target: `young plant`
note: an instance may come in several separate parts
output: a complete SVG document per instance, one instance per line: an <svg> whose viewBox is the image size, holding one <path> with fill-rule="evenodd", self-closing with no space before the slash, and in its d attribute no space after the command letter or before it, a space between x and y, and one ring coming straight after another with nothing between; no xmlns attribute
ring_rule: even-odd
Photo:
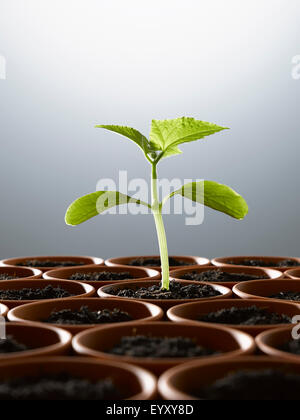
<svg viewBox="0 0 300 420"><path fill-rule="evenodd" d="M135 129L130 127L113 125L97 125L96 128L103 128L125 136L137 144L143 152L145 157L152 167L151 179L152 203L150 204L115 191L98 191L79 198L71 204L66 213L65 219L67 224L74 226L82 223L114 206L131 203L147 206L151 211L154 217L160 251L162 274L162 289L169 290L169 260L166 235L162 215L162 209L167 200L176 195L180 195L186 198L204 205L238 219L243 219L248 212L247 202L237 193L229 187L212 181L193 182L185 185L160 201L157 183L157 165L164 158L182 153L178 146L183 143L199 140L225 129L217 125L192 118L183 117L169 120L152 120L152 124L149 139Z"/></svg>

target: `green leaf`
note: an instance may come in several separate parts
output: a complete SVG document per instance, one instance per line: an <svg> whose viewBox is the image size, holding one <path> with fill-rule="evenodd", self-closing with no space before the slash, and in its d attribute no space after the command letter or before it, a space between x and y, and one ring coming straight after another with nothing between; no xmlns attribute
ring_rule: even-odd
<svg viewBox="0 0 300 420"><path fill-rule="evenodd" d="M169 156L180 153L180 149L178 149L177 145L187 142L195 141L223 130L226 128L207 122L194 119L194 118L183 117L181 118L166 120L152 120L150 136L150 142L151 146L164 152L163 157Z"/></svg>
<svg viewBox="0 0 300 420"><path fill-rule="evenodd" d="M155 151L155 147L151 146L147 138L137 130L133 128L124 126L112 125L97 125L94 127L99 128L103 128L107 130L112 131L119 134L124 136L130 139L138 145L143 151L146 155Z"/></svg>
<svg viewBox="0 0 300 420"><path fill-rule="evenodd" d="M125 204L134 203L139 205L143 205L152 208L149 204L126 195L121 193L117 191L98 191L82 197L74 201L68 208L65 216L65 220L66 224L73 226L78 225L96 216L113 207Z"/></svg>
<svg viewBox="0 0 300 420"><path fill-rule="evenodd" d="M181 195L184 197L226 214L240 220L246 216L248 212L248 206L244 198L228 186L211 181L201 181L187 184L167 197L163 200L163 204L170 198L177 194Z"/></svg>

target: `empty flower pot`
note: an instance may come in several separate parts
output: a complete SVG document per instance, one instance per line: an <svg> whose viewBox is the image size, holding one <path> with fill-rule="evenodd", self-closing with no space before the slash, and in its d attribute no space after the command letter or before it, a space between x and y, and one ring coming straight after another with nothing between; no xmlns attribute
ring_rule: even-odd
<svg viewBox="0 0 300 420"><path fill-rule="evenodd" d="M292 269L285 271L284 275L289 278L297 280L300 280L300 268L296 269Z"/></svg>
<svg viewBox="0 0 300 420"><path fill-rule="evenodd" d="M299 334L299 327L294 325L293 326L285 327L276 329L262 333L256 337L256 342L259 349L265 354L272 357L276 357L284 359L288 362L297 361L295 362L300 362L300 354L295 354L291 352L287 351L286 347L289 342L293 340L292 332L295 328Z"/></svg>
<svg viewBox="0 0 300 420"><path fill-rule="evenodd" d="M141 265L147 268L150 268L161 271L160 261L160 257L157 255L148 255L146 256L138 256L120 257L108 259L105 261L105 265L110 266L117 266L121 265L132 266L138 264L140 267L141 260L145 260L144 263L146 265ZM210 259L194 256L170 256L169 258L171 259L170 270L174 270L186 265L189 266L210 265ZM175 260L179 263L172 265L172 264L172 260ZM153 264L152 260L156 260L155 264Z"/></svg>
<svg viewBox="0 0 300 420"><path fill-rule="evenodd" d="M62 374L77 378L83 379L94 383L100 381L110 379L120 394L120 399L137 400L148 400L155 399L157 392L157 382L154 375L139 367L90 358L66 357L39 357L37 358L8 362L2 365L0 371L0 383L4 380L14 380L26 378L41 378L61 375ZM81 395L75 392L74 399L78 400L83 399Z"/></svg>
<svg viewBox="0 0 300 420"><path fill-rule="evenodd" d="M0 316L4 317L4 318L6 317L9 310L7 306L2 304L0 304Z"/></svg>
<svg viewBox="0 0 300 420"><path fill-rule="evenodd" d="M43 278L48 279L60 279L69 280L72 275L78 274L78 281L89 284L96 288L96 289L106 285L111 284L122 281L137 280L142 281L152 279L160 279L161 275L159 271L150 269L133 267L118 267L96 266L85 266L87 267L73 268L67 268L54 270L44 273ZM129 274L129 278L122 280L86 280L80 279L80 275L87 276L91 273L96 273L100 275L103 273L110 273L113 275Z"/></svg>
<svg viewBox="0 0 300 420"><path fill-rule="evenodd" d="M84 298L80 299L65 299L58 301L37 302L20 306L13 309L9 312L8 319L11 321L26 323L43 323L43 325L51 325L65 329L74 334L95 327L95 324L83 324L79 325L67 324L48 324L43 322L55 311L59 311L69 309L73 311L78 310L83 306L87 306L92 311L99 311L107 309L111 310L118 309L129 314L132 318L132 322L141 321L146 322L160 320L164 315L162 310L158 306L150 304L146 302L140 302L116 299L107 299ZM109 324L99 324L97 326L106 326Z"/></svg>
<svg viewBox="0 0 300 420"><path fill-rule="evenodd" d="M284 279L282 280L255 281L244 282L234 286L233 290L234 294L240 298L245 299L261 299L265 300L274 299L281 301L285 301L283 299L276 298L275 296L281 293L283 294L286 292L296 292L294 299L284 299L288 301L300 304L300 280ZM299 294L299 301L295 300L296 298L296 294Z"/></svg>
<svg viewBox="0 0 300 420"><path fill-rule="evenodd" d="M0 366L5 362L13 360L20 360L32 357L67 355L71 349L71 343L72 337L70 333L60 328L48 326L43 326L15 323L10 322L5 324L6 332L6 337L12 336L19 344L26 345L27 349L23 351L19 351L3 353L0 353Z"/></svg>
<svg viewBox="0 0 300 420"><path fill-rule="evenodd" d="M234 307L239 308L246 308L254 306L265 309L267 312L274 313L281 315L286 315L292 319L295 315L299 315L300 307L298 304L291 303L273 300L261 300L251 299L247 300L237 299L230 299L226 300L216 300L201 302L201 301L179 305L168 310L167 317L174 322L189 322L198 325L204 325L221 326L236 329L245 332L254 337L262 332L283 326L291 325L291 323L279 324L254 325L213 323L199 320L201 317L224 309L229 309Z"/></svg>
<svg viewBox="0 0 300 420"><path fill-rule="evenodd" d="M196 400L201 398L195 396L204 388L211 385L218 380L222 379L234 373L248 371L263 371L267 369L283 371L283 372L300 374L300 363L293 362L289 363L284 363L283 359L275 358L249 356L251 357L245 357L223 360L198 361L189 363L172 368L163 374L160 378L158 384L159 393L163 399L170 400ZM263 391L260 397L264 398ZM248 395L244 397L247 399Z"/></svg>
<svg viewBox="0 0 300 420"><path fill-rule="evenodd" d="M287 257L261 256L233 256L229 257L221 257L215 258L211 261L213 265L221 267L234 266L234 265L243 266L253 266L265 268L270 268L284 272L290 268L296 266L300 266L300 258L291 257Z"/></svg>
<svg viewBox="0 0 300 420"><path fill-rule="evenodd" d="M187 276L191 273L195 273L199 274L207 272L214 272L212 271L228 273L236 275L249 275L250 280L253 276L263 279L270 279L283 278L283 273L277 270L259 268L234 266L228 267L219 267L211 266L209 267L199 267L179 269L174 271L171 271L170 275L173 279L178 280L182 279L185 280L185 276ZM239 281L211 281L215 284L218 284L230 288L230 289L241 281L245 281L244 279ZM207 281L206 279L201 281Z"/></svg>
<svg viewBox="0 0 300 420"><path fill-rule="evenodd" d="M95 290L92 286L78 282L73 281L55 280L34 279L32 280L9 280L0 282L0 293L4 291L12 290L33 289L43 289L49 285L55 288L60 288L71 294L73 298L80 298L94 296L95 294ZM10 309L22 305L36 301L35 299L18 300L8 299L4 299L0 297L0 302L6 305ZM60 300L59 298L54 300Z"/></svg>
<svg viewBox="0 0 300 420"><path fill-rule="evenodd" d="M60 267L64 264L69 264L66 266L71 267L74 263L73 267L74 266L82 267L81 266L94 264L97 265L104 265L104 260L100 258L85 256L31 256L27 257L21 257L5 259L0 262L0 266L7 266L7 265L28 267L37 269L43 272L45 272L55 268L56 267ZM39 267L39 262L43 263Z"/></svg>
<svg viewBox="0 0 300 420"><path fill-rule="evenodd" d="M158 376L168 369L179 364L185 363L190 360L197 359L209 360L212 358L221 358L235 357L254 353L256 347L253 338L244 333L219 327L205 326L201 326L160 322L152 322L150 323L141 323L118 325L90 330L77 335L73 340L73 348L78 354L108 360L112 362L124 362L140 366L152 372ZM140 357L125 355L116 355L108 353L114 346L120 343L121 339L126 336L142 336L168 338L181 337L193 340L197 345L218 353L210 355L206 355L195 357L161 357L156 357L148 356ZM140 342L138 351L141 351ZM175 344L172 345L173 352ZM130 351L132 353L132 345Z"/></svg>
<svg viewBox="0 0 300 420"><path fill-rule="evenodd" d="M40 270L26 267L9 266L5 266L5 267L0 266L0 277L1 281L10 280L14 279L14 280L18 279L23 280L40 278L42 277L42 273Z"/></svg>
<svg viewBox="0 0 300 420"><path fill-rule="evenodd" d="M128 299L132 300L145 301L159 306L165 311L174 306L186 302L192 302L196 300L207 300L211 301L216 299L229 298L232 296L231 290L223 286L212 284L210 285L212 288L220 293L220 295L213 297L209 297L201 299L162 299L142 299L116 296L110 292L113 290L122 289L131 289L135 290L145 286L145 288L156 285L160 287L161 282L157 280L153 280L149 281L144 281L143 284L137 281L120 282L115 284L101 287L98 291L98 295L101 297L114 297L120 299ZM203 285L207 285L207 283L196 282L180 281L180 283L185 286L190 284Z"/></svg>

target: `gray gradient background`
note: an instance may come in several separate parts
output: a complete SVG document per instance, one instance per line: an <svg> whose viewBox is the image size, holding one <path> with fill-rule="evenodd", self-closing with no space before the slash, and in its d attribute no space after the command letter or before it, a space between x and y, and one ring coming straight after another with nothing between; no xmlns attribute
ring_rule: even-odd
<svg viewBox="0 0 300 420"><path fill-rule="evenodd" d="M183 216L169 216L166 221L170 253L191 254L211 257L234 254L300 255L299 244L299 109L300 81L291 79L292 57L300 53L300 0L205 0L153 0L149 1L131 0L0 0L0 53L7 58L7 81L0 80L1 198L0 225L0 257L36 254L87 254L105 257L158 252L152 216L102 216L74 229L64 225L64 213L69 203L82 194L94 191L97 180L102 177L117 178L119 169L128 169L129 178L149 176L149 166L135 145L113 134L94 129L94 123L118 123L134 126L148 135L151 118L163 119L186 115L229 126L231 130L185 146L183 155L165 160L160 167L161 177L204 178L226 183L242 193L248 201L250 213L242 223L207 209L204 224L195 228L185 226Z"/></svg>

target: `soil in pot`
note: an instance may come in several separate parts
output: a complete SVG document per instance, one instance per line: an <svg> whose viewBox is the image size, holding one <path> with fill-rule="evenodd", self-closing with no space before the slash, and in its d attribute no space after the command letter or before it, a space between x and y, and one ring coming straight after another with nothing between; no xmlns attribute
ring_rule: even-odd
<svg viewBox="0 0 300 420"><path fill-rule="evenodd" d="M295 374L282 372L274 369L239 371L218 380L212 384L201 389L193 392L194 396L201 399L210 400L299 400L300 392L300 374Z"/></svg>
<svg viewBox="0 0 300 420"><path fill-rule="evenodd" d="M101 272L79 272L72 274L69 278L70 280L85 281L119 281L129 279L134 279L134 278L130 273L125 271L123 272L114 272L105 271Z"/></svg>
<svg viewBox="0 0 300 420"><path fill-rule="evenodd" d="M228 261L228 264L238 265L256 267L279 267L277 268L286 267L295 267L300 266L300 263L295 260L289 259L281 260L277 262L257 259L244 259L246 260L232 261Z"/></svg>
<svg viewBox="0 0 300 420"><path fill-rule="evenodd" d="M300 356L300 339L296 340L291 340L286 343L279 348L279 350Z"/></svg>
<svg viewBox="0 0 300 420"><path fill-rule="evenodd" d="M82 266L86 264L84 262L67 260L65 261L45 260L31 259L33 260L28 260L17 263L16 265L22 267L30 267L35 268L40 267L44 268L63 267L64 267Z"/></svg>
<svg viewBox="0 0 300 420"><path fill-rule="evenodd" d="M286 291L287 292L282 292L275 294L271 295L270 298L274 299L278 299L283 300L300 302L300 292Z"/></svg>
<svg viewBox="0 0 300 420"><path fill-rule="evenodd" d="M102 380L95 383L88 380L75 377L64 373L56 375L33 378L19 378L0 382L0 400L105 400L118 399L120 394L114 384L110 379Z"/></svg>
<svg viewBox="0 0 300 420"><path fill-rule="evenodd" d="M128 313L120 310L116 308L112 310L106 309L101 310L97 311L93 311L89 310L88 306L83 306L78 310L65 309L60 311L53 311L49 317L42 322L53 324L62 325L87 325L111 323L124 322L132 321L133 319Z"/></svg>
<svg viewBox="0 0 300 420"><path fill-rule="evenodd" d="M260 308L254 305L247 307L243 308L239 307L234 307L218 310L220 311L209 313L200 317L199 321L205 322L222 324L241 325L268 325L287 324L292 323L292 319L286 315L282 314L272 313L263 308Z"/></svg>
<svg viewBox="0 0 300 420"><path fill-rule="evenodd" d="M7 273L1 273L0 276L0 280L10 280L18 278L16 276L12 276Z"/></svg>
<svg viewBox="0 0 300 420"><path fill-rule="evenodd" d="M152 285L148 287L141 287L133 289L128 288L108 288L107 293L120 297L132 298L139 299L157 299L161 300L178 299L196 299L216 297L222 294L209 285L205 285L189 284L185 285L181 283L174 281L170 281L170 290L162 290L159 284Z"/></svg>
<svg viewBox="0 0 300 420"><path fill-rule="evenodd" d="M131 260L128 264L128 265L133 266L138 266L155 267L159 267L161 266L161 262L160 258L138 258ZM169 257L169 266L171 267L184 266L195 265L193 263L174 258L175 257Z"/></svg>
<svg viewBox="0 0 300 420"><path fill-rule="evenodd" d="M108 353L119 356L150 358L166 358L199 357L208 356L220 353L215 351L205 348L197 344L193 339L184 337L158 337L142 335L135 336L124 336L119 343L114 346Z"/></svg>
<svg viewBox="0 0 300 420"><path fill-rule="evenodd" d="M43 288L29 288L5 290L0 290L0 300L41 300L50 299L65 298L73 296L72 294L60 287L53 287L52 285L48 285Z"/></svg>
<svg viewBox="0 0 300 420"><path fill-rule="evenodd" d="M26 351L30 350L30 348L24 344L17 341L12 335L8 335L5 339L0 339L0 354L4 354L11 353Z"/></svg>
<svg viewBox="0 0 300 420"><path fill-rule="evenodd" d="M195 281L220 283L221 282L241 282L262 279L268 279L267 276L260 275L260 276L242 273L233 273L225 272L221 270L207 270L209 271L198 272L194 271L181 275L180 279L184 280L188 280Z"/></svg>

